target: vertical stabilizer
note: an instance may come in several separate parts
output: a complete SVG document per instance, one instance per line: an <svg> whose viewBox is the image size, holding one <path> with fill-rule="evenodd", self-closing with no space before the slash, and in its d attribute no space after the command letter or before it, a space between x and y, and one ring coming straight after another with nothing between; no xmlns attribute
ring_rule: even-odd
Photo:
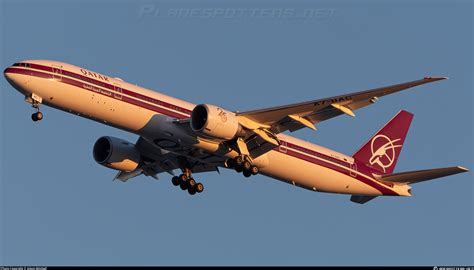
<svg viewBox="0 0 474 270"><path fill-rule="evenodd" d="M402 110L396 115L352 156L353 158L360 162L362 162L380 172L383 174L391 174L394 170L413 117L413 114Z"/></svg>

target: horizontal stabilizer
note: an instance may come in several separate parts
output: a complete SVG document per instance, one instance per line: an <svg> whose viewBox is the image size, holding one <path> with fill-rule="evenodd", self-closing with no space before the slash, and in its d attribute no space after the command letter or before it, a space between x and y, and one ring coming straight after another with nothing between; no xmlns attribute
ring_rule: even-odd
<svg viewBox="0 0 474 270"><path fill-rule="evenodd" d="M374 175L375 178L380 181L398 184L409 184L421 182L430 180L455 174L466 172L469 170L459 166L455 167L451 167L432 169L415 171L398 173L383 175Z"/></svg>
<svg viewBox="0 0 474 270"><path fill-rule="evenodd" d="M371 200L376 198L378 196L370 196L356 195L352 195L350 199L352 202L360 204L363 204Z"/></svg>

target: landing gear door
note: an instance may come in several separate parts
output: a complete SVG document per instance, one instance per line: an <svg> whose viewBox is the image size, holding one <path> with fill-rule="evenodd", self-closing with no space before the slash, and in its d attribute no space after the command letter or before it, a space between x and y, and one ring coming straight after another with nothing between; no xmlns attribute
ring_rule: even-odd
<svg viewBox="0 0 474 270"><path fill-rule="evenodd" d="M54 80L61 81L62 79L62 71L63 67L59 65L54 65L53 63L52 67L53 77Z"/></svg>
<svg viewBox="0 0 474 270"><path fill-rule="evenodd" d="M122 89L120 85L116 83L114 83L114 98L120 100L122 100Z"/></svg>

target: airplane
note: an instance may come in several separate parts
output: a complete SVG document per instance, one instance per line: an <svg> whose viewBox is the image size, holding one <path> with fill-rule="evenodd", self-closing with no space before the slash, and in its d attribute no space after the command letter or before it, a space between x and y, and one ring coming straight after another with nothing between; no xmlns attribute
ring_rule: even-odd
<svg viewBox="0 0 474 270"><path fill-rule="evenodd" d="M446 77L426 77L414 81L326 98L287 105L241 112L233 112L211 104L194 104L128 83L120 79L62 62L45 60L26 60L15 63L4 70L4 76L11 85L23 95L36 111L31 117L36 123L44 118L40 108L42 104L136 134L139 139L134 143L110 136L104 136L97 139L92 150L93 157L98 164L117 171L115 178L123 182L140 175L148 176L158 179L158 174L165 173L172 175L171 183L192 195L203 192L205 186L194 179L193 174L205 172L219 172L219 168L232 169L246 177L261 174L311 191L351 195L350 201L363 204L379 196L412 196L412 184L469 171L461 166L393 173L413 117L412 113L401 110L357 151L350 156L283 134L306 128L316 130L317 124L340 115L356 116L354 111L375 103L380 97L425 84L446 79Z"/></svg>

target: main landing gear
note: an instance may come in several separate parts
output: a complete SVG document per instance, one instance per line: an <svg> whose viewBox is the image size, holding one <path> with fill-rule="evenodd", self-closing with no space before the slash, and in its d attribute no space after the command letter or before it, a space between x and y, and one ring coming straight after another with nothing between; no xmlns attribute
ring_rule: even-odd
<svg viewBox="0 0 474 270"><path fill-rule="evenodd" d="M232 159L232 158L226 159L226 166L229 168L234 168L238 173L242 172L245 177L250 177L251 175L255 175L259 173L258 167L253 164L250 154L248 150L247 145L243 138L238 138L236 141L236 146L240 154Z"/></svg>
<svg viewBox="0 0 474 270"><path fill-rule="evenodd" d="M257 166L253 165L252 161L250 157L245 155L240 155L238 156L237 156L232 159L228 159L226 162L227 167L235 169L238 173L242 172L245 177L249 177L252 175L256 175L260 172Z"/></svg>
<svg viewBox="0 0 474 270"><path fill-rule="evenodd" d="M193 179L188 169L184 173L178 176L174 176L172 179L172 184L175 186L179 186L183 190L188 190L189 195L194 195L194 194L203 192L204 191L204 187L202 183L198 183Z"/></svg>

